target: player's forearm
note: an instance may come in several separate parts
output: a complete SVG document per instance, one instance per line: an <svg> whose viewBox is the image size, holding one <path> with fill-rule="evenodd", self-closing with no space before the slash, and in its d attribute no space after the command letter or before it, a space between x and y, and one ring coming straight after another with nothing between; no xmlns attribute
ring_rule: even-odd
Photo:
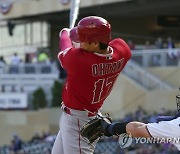
<svg viewBox="0 0 180 154"><path fill-rule="evenodd" d="M123 133L131 133L132 137L151 137L151 136L148 131L146 127L146 124L139 122L124 122L120 123L114 123L108 126L107 128L107 132L112 135L119 135Z"/></svg>
<svg viewBox="0 0 180 154"><path fill-rule="evenodd" d="M69 48L72 48L72 42L69 36L69 34L68 29L62 29L59 35L60 39L59 40L59 45L60 51L63 51Z"/></svg>
<svg viewBox="0 0 180 154"><path fill-rule="evenodd" d="M145 123L135 121L133 122L129 122L126 126L126 131L130 133L131 133L132 137L151 137L151 135L150 135Z"/></svg>

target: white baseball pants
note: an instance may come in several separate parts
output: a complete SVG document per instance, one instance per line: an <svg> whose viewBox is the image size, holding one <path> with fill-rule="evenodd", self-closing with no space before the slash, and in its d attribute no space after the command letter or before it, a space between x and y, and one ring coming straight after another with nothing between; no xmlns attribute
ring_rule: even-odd
<svg viewBox="0 0 180 154"><path fill-rule="evenodd" d="M92 117L88 117L86 111L82 111L74 110L71 109L72 114L67 114L64 110L62 113L59 124L60 126L60 130L57 135L55 142L52 149L52 154L92 154L94 153L95 145L98 142L96 141L95 143L89 144L88 140L84 138L80 135L80 130L83 125L89 121Z"/></svg>

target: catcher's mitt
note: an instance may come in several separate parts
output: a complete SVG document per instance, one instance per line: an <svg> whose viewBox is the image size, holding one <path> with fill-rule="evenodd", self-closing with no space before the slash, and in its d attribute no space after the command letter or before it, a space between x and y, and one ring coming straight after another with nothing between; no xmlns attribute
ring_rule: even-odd
<svg viewBox="0 0 180 154"><path fill-rule="evenodd" d="M107 116L102 116L97 114L97 116L95 118L91 120L83 126L80 133L82 134L80 135L88 139L90 143L92 143L97 139L104 135L109 137L110 136L112 135L108 134L106 130L107 126L111 124L112 123L109 114L105 115Z"/></svg>

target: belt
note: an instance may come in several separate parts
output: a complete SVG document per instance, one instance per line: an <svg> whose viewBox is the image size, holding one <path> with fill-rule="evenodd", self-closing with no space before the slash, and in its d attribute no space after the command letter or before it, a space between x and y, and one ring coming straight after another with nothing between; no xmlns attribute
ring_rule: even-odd
<svg viewBox="0 0 180 154"><path fill-rule="evenodd" d="M75 110L67 107L63 104L62 103L62 107L61 107L64 112L70 115L84 116L91 117L96 116L97 113L95 112L96 113L85 111Z"/></svg>

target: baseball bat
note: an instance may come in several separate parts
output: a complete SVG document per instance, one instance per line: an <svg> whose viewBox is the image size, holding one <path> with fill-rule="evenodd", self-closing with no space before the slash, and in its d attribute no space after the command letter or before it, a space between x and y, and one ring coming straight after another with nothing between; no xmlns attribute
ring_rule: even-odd
<svg viewBox="0 0 180 154"><path fill-rule="evenodd" d="M70 16L69 27L71 30L73 28L77 19L79 12L79 10L80 0L71 0Z"/></svg>

